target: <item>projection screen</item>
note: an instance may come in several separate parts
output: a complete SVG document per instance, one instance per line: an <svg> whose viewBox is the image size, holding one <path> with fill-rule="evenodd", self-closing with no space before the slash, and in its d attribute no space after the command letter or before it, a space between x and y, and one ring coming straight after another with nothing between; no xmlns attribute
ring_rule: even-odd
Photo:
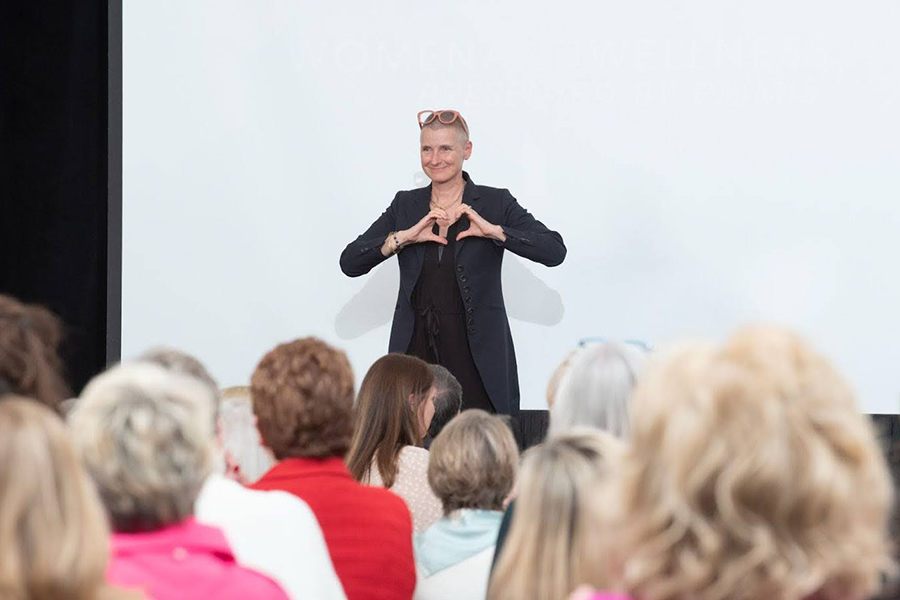
<svg viewBox="0 0 900 600"><path fill-rule="evenodd" d="M552 270L507 253L504 262L504 292L519 364L523 408L543 408L546 383L557 363L584 337L638 339L658 347L684 338L720 340L742 323L773 323L799 330L832 359L853 383L869 413L896 413L900 402L900 280L895 263L900 255L900 76L899 4L892 0L848 4L834 1L553 2L495 0L438 4L415 2L134 1L124 5L123 358L160 343L200 356L223 385L245 384L261 354L280 341L314 334L348 351L359 383L368 366L386 350L398 283L397 260L388 260L365 277L350 280L338 269L339 252L382 212L397 191L427 184L419 164L417 110L456 107L469 121L474 149L465 169L478 184L507 188L534 215L564 236L567 261Z"/></svg>

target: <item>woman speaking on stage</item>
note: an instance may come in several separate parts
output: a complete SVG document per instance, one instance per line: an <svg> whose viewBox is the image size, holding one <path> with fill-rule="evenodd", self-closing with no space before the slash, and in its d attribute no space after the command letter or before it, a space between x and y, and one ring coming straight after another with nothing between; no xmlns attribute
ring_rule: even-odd
<svg viewBox="0 0 900 600"><path fill-rule="evenodd" d="M480 408L494 413L517 414L519 407L519 390L516 360L501 287L501 268L504 250L550 267L561 264L567 253L561 235L545 226L520 205L507 189L477 185L462 168L472 151L468 127L462 116L454 110L426 111L419 112L421 167L432 183L428 187L398 192L389 206L371 226L344 249L340 259L341 270L350 277L362 276L391 256L397 255L400 272L400 285L389 342L389 351L408 354L447 368L461 383L463 390L462 408Z"/></svg>

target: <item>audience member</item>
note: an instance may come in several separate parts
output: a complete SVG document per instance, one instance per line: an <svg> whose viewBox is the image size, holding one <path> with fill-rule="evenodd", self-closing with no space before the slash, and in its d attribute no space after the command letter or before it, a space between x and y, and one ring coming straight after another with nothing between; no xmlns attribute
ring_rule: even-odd
<svg viewBox="0 0 900 600"><path fill-rule="evenodd" d="M257 598L280 600L288 598L276 583L263 575L239 566L221 530L198 523L193 517L195 501L205 480L215 468L214 419L215 393L196 378L175 374L153 364L131 364L114 368L90 381L70 415L71 435L100 492L114 528L113 553L108 576L116 584L140 589L155 600L175 600L200 598L233 599Z"/></svg>
<svg viewBox="0 0 900 600"><path fill-rule="evenodd" d="M444 517L416 536L415 549L419 580L415 596L419 600L456 600L462 598L473 600L485 598L497 534L506 501L515 481L518 461L518 449L510 429L501 418L472 408L454 419L435 440L430 454L428 481L441 502Z"/></svg>
<svg viewBox="0 0 900 600"><path fill-rule="evenodd" d="M429 455L422 445L434 413L434 377L427 363L417 358L400 354L389 354L377 360L370 368L361 385L356 403L355 429L347 461L350 472L361 483L388 488L404 499L411 512L415 531L422 531L441 517L441 503L428 485L428 469Z"/></svg>
<svg viewBox="0 0 900 600"><path fill-rule="evenodd" d="M434 379L435 396L434 401L434 413L423 446L428 449L437 436L448 423L452 419L460 413L462 402L462 389L461 385L448 369L440 365L431 364L430 366Z"/></svg>
<svg viewBox="0 0 900 600"><path fill-rule="evenodd" d="M413 594L416 578L412 546L412 524L409 511L400 498L385 490L361 485L353 479L343 461L349 447L352 434L353 374L346 355L315 338L305 338L277 346L262 358L251 379L252 400L263 442L279 462L254 485L255 489L288 491L306 501L319 520L338 575L350 600L409 600Z"/></svg>
<svg viewBox="0 0 900 600"><path fill-rule="evenodd" d="M545 397L548 408L552 410L558 391L560 383L565 375L568 371L572 358L578 353L578 349L570 352L559 364L551 375L545 393Z"/></svg>
<svg viewBox="0 0 900 600"><path fill-rule="evenodd" d="M489 600L563 600L585 580L578 551L584 547L583 538L592 534L587 529L582 509L596 483L607 475L609 463L616 461L621 453L621 442L604 432L594 429L582 429L560 434L525 453L515 516L507 540L494 568L488 595Z"/></svg>
<svg viewBox="0 0 900 600"><path fill-rule="evenodd" d="M254 483L276 463L271 453L263 445L253 410L249 386L235 386L222 390L219 414L219 428L221 441L224 449L226 466L229 477L245 485L250 485Z"/></svg>
<svg viewBox="0 0 900 600"><path fill-rule="evenodd" d="M62 374L62 366L58 351L62 336L62 323L56 315L41 306L25 304L8 295L0 294L0 397L9 394L21 395L37 400L58 412L60 403L72 395Z"/></svg>
<svg viewBox="0 0 900 600"><path fill-rule="evenodd" d="M861 600L876 592L890 563L886 525L892 498L891 482L869 419L858 410L854 394L830 364L796 335L778 329L752 328L741 330L720 347L696 344L680 349L646 374L634 396L629 448L611 476L613 486L594 506L608 537L605 544L611 565L596 564L600 573L590 582L602 587L607 573L615 574L614 589L642 600L758 600L764 598L834 600Z"/></svg>
<svg viewBox="0 0 900 600"><path fill-rule="evenodd" d="M242 445L234 440L239 436L261 454L270 455L265 449L258 449L260 437L248 399L221 398L216 382L201 362L191 355L169 348L157 348L141 355L139 360L158 364L171 372L194 377L206 386L210 397L218 400L212 411L218 415L216 449L220 459L224 454L224 473L221 459L217 463L217 467L205 480L195 504L195 515L198 521L223 531L239 563L273 577L293 599L345 600L345 594L334 568L317 519L307 504L292 494L277 491L267 492L248 489L242 486L242 472L227 449Z"/></svg>
<svg viewBox="0 0 900 600"><path fill-rule="evenodd" d="M585 428L601 430L619 438L626 437L628 429L629 398L646 361L645 351L631 345L618 342L591 343L569 354L554 372L547 392L550 405L550 437ZM507 508L499 532L494 560L495 565L505 545L507 536L514 520L517 501L513 501Z"/></svg>
<svg viewBox="0 0 900 600"><path fill-rule="evenodd" d="M64 425L49 409L30 399L8 396L0 405L0 598L15 600L110 600L132 596L112 589L106 583L109 534L102 506L67 436Z"/></svg>
<svg viewBox="0 0 900 600"><path fill-rule="evenodd" d="M587 345L568 358L569 363L560 381L550 413L549 437L576 427L591 427L605 431L620 439L627 437L628 429L629 399L646 360L645 352L632 345L618 342L606 342Z"/></svg>

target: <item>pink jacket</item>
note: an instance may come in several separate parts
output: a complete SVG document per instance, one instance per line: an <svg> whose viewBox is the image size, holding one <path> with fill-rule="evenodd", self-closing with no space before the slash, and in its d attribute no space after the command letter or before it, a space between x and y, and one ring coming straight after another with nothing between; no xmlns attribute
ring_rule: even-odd
<svg viewBox="0 0 900 600"><path fill-rule="evenodd" d="M140 589L153 600L245 600L251 598L257 600L288 600L287 596L276 583L263 575L238 565L221 530L197 523L193 518L183 523L154 532L142 533L120 533L112 536L112 556L108 571L108 582L123 587Z"/></svg>

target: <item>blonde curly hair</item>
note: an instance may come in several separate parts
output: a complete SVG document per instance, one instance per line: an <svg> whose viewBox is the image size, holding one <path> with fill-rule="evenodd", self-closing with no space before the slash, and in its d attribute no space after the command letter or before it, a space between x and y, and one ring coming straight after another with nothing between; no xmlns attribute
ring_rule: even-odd
<svg viewBox="0 0 900 600"><path fill-rule="evenodd" d="M693 345L675 351L647 374L636 390L632 410L630 446L614 479L618 514L611 515L615 554L623 559L618 569L622 589L643 600L671 600L689 597L693 600L800 599L814 594L820 600L864 598L879 589L884 574L892 569L887 536L887 521L892 500L892 484L869 418L859 412L853 392L828 362L794 334L779 329L749 328L740 331L723 346Z"/></svg>

